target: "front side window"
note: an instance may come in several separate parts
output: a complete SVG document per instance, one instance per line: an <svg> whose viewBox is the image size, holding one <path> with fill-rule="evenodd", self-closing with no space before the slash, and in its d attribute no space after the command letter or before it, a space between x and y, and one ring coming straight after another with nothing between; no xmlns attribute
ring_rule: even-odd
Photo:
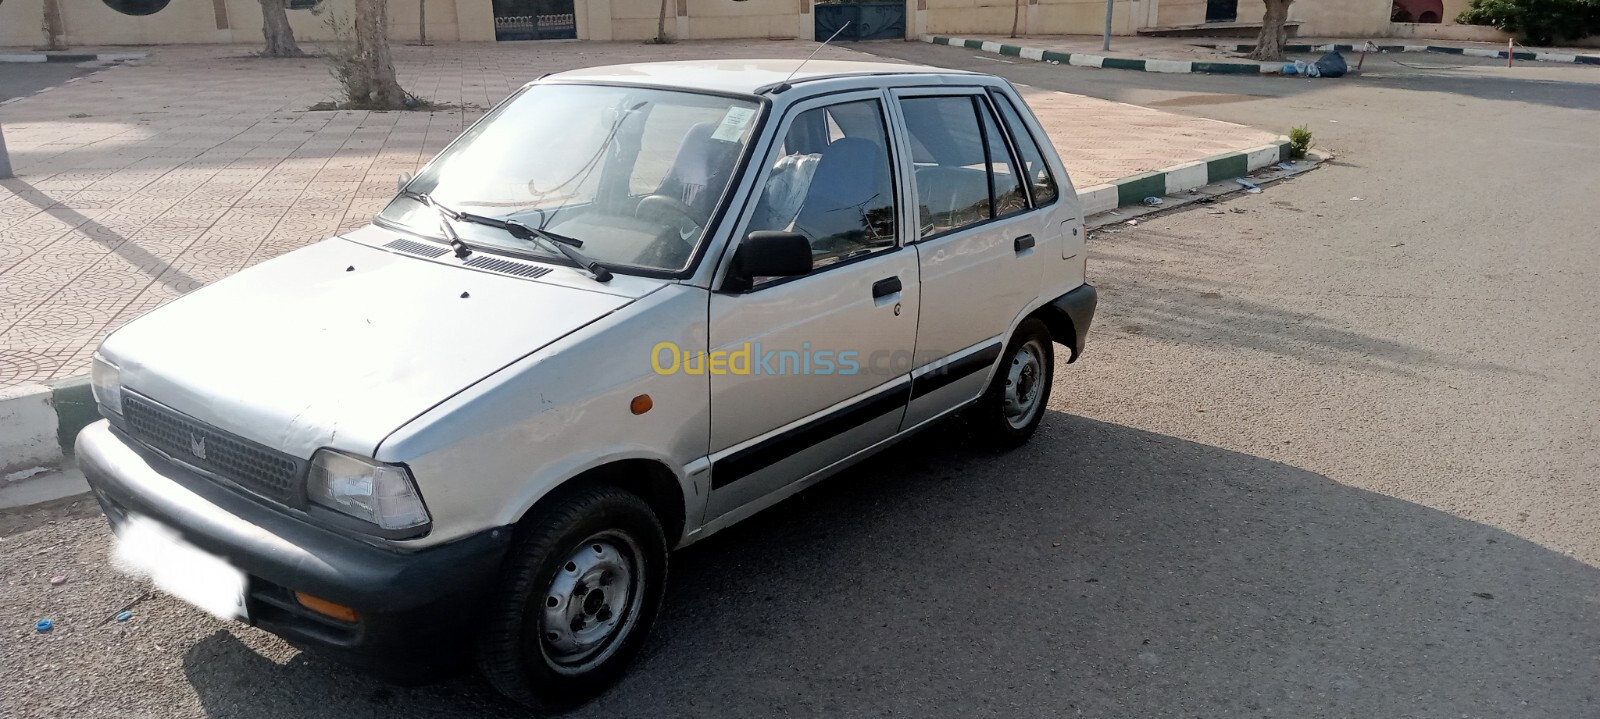
<svg viewBox="0 0 1600 719"><path fill-rule="evenodd" d="M804 235L812 246L813 266L818 268L894 246L896 237L896 205L885 119L878 100L861 100L807 110L795 116L768 168L766 180L746 232L761 230L793 231Z"/></svg>
<svg viewBox="0 0 1600 719"><path fill-rule="evenodd" d="M760 111L756 101L678 91L624 87L550 84L532 86L494 111L425 168L406 188L408 193L424 193L449 209L495 220L512 220L582 241L582 253L613 267L679 272L689 265L738 167ZM400 195L378 217L428 236L441 237L438 214L412 197ZM458 222L452 226L466 243L555 257L546 247L517 239L498 228Z"/></svg>

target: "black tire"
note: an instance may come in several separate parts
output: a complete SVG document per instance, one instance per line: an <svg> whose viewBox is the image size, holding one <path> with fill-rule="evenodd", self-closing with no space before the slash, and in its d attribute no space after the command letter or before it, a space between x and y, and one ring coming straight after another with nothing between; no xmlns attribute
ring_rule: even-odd
<svg viewBox="0 0 1600 719"><path fill-rule="evenodd" d="M561 710L601 693L621 675L642 646L659 609L667 574L667 547L659 520L644 501L628 491L604 485L590 485L560 491L537 506L523 522L504 565L496 594L490 600L489 620L478 641L478 663L485 677L506 697L537 710ZM606 630L587 656L562 653L573 646L582 646L579 625L587 621L582 631ZM556 622L552 628L548 614L581 613L572 623ZM603 626L614 615L618 620L611 630ZM573 560L595 562L580 567ZM592 604L600 613L589 613Z"/></svg>
<svg viewBox="0 0 1600 719"><path fill-rule="evenodd" d="M1034 434L1042 420L1049 400L1053 382L1054 352L1048 327L1038 318L1028 318L1021 323L1006 344L990 384L970 414L972 425L980 440L997 448L1012 448L1022 445ZM1019 368L1030 376L1022 380L1032 385L1017 384L1026 388L1030 386L1037 394L1021 417L1016 414L1016 403L1008 403L1008 390L1018 378L1013 368ZM1023 355L1024 350L1033 354L1031 373L1026 365L1031 360Z"/></svg>

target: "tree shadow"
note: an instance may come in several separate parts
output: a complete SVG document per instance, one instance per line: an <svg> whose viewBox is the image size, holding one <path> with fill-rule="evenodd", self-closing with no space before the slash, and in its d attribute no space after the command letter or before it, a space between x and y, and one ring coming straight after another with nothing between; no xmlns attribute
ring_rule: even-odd
<svg viewBox="0 0 1600 719"><path fill-rule="evenodd" d="M1195 239L1191 233L1147 227L1115 240L1092 238L1094 263L1105 276L1118 279L1100 282L1102 314L1095 327L1181 343L1244 348L1302 360L1319 365L1357 365L1401 376L1416 376L1418 369L1440 367L1529 377L1533 373L1496 363L1450 356L1411 343L1381 338L1363 332L1361 327L1302 308L1294 309L1244 297L1249 291L1236 291L1210 273L1195 270L1194 261L1233 263L1252 261L1239 247ZM1143 258L1150 251L1186 260L1171 272L1160 269Z"/></svg>
<svg viewBox="0 0 1600 719"><path fill-rule="evenodd" d="M1499 530L1401 500L1366 492L1284 464L1131 428L1053 412L1028 448L999 455L974 452L957 423L946 423L741 525L676 555L666 605L643 656L619 685L572 716L960 715L1083 716L1594 716L1599 683L1600 570ZM184 660L188 678L211 716L486 716L518 713L471 676L417 689L393 689L305 654L282 666L263 660L224 634L192 647Z"/></svg>

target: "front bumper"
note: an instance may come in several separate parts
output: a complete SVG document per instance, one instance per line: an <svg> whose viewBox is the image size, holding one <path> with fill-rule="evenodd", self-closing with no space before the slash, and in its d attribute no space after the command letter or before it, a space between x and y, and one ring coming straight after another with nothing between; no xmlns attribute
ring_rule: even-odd
<svg viewBox="0 0 1600 719"><path fill-rule="evenodd" d="M189 543L222 558L248 576L246 606L251 624L398 681L419 681L454 668L468 656L481 606L491 589L511 537L510 527L488 530L445 545L412 552L383 547L315 525L221 485L137 443L103 421L82 430L76 441L77 460L114 530L134 514L148 517L176 530ZM350 624L306 610L293 597L297 590L357 610L360 620Z"/></svg>

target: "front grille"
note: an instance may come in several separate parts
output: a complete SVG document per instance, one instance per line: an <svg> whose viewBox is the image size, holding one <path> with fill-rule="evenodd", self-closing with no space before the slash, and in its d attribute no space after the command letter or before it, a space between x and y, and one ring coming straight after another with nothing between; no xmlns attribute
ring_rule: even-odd
<svg viewBox="0 0 1600 719"><path fill-rule="evenodd" d="M302 472L301 461L222 431L130 392L124 391L123 418L131 435L136 439L180 461L214 474L246 490L285 504L299 505L299 482Z"/></svg>

